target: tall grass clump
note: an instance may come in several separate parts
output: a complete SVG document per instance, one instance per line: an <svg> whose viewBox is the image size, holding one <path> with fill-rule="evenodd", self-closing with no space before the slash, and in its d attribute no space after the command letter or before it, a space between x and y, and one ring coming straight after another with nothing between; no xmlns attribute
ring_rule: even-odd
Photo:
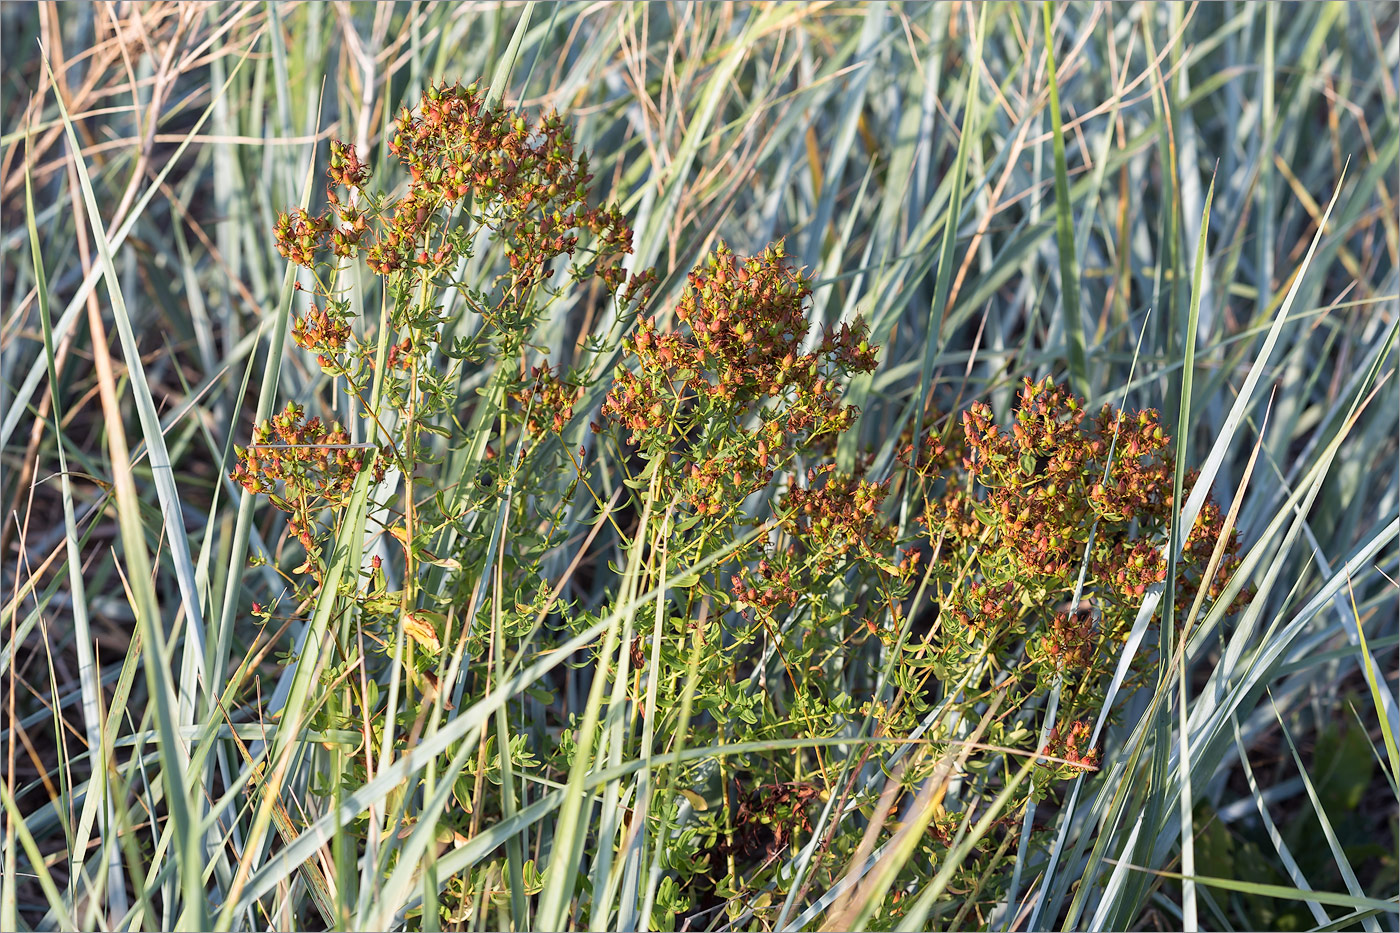
<svg viewBox="0 0 1400 933"><path fill-rule="evenodd" d="M3 586L0 929L1394 929L1399 918L1396 580L1400 565L1398 110L1400 16L1383 4L188 4L6 5L4 130L0 408Z"/></svg>

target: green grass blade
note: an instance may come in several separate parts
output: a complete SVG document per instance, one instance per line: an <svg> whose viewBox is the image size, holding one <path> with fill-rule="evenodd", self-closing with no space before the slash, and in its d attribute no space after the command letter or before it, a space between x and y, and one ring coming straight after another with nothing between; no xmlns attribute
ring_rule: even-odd
<svg viewBox="0 0 1400 933"><path fill-rule="evenodd" d="M1047 0L1042 6L1042 17L1048 69L1047 84L1049 93L1054 165L1054 185L1056 208L1056 229L1060 270L1060 298L1067 347L1070 384L1075 392L1087 400L1092 394L1088 377L1083 324L1080 306L1079 279L1065 149L1063 119L1060 102L1055 60L1052 15L1054 6Z"/></svg>

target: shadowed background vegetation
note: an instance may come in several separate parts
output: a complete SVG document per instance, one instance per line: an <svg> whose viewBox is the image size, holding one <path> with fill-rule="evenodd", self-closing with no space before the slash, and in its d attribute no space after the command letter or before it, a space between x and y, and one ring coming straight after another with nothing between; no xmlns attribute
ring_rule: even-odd
<svg viewBox="0 0 1400 933"><path fill-rule="evenodd" d="M270 233L279 211L318 199L332 138L353 144L386 187L398 180L384 134L431 83L480 78L514 107L557 109L590 159L600 199L617 202L636 231L630 268L658 271L651 311L667 320L690 269L722 239L743 256L778 240L814 280L812 323L869 322L880 365L846 387L861 414L836 459L891 470L901 433L923 423L924 399L985 403L1005 418L1023 377L1064 379L1090 403L1155 409L1237 527L1253 593L1245 612L1199 626L1175 669L1126 690L1123 715L1103 736L1100 768L1035 813L1050 839L994 907L970 916L917 900L933 879L898 874L915 852L840 867L851 881L888 872L915 911L855 910L836 888L746 890L717 905L692 904L691 929L819 928L825 922L1036 929L1396 929L1397 903L1397 579L1400 278L1400 15L1393 3L1009 3L600 4L596 3L5 3L0 258L0 630L0 758L5 811L0 928L323 925L322 896L344 927L432 923L424 904L456 875L462 928L530 928L529 908L495 893L505 863L548 892L563 856L588 839L575 896L595 926L656 923L652 906L673 896L665 871L609 874L629 856L626 833L596 841L651 784L617 759L598 760L582 820L554 832L555 798L521 783L528 823L482 825L436 854L433 821L371 837L371 857L347 871L325 800L307 795L317 758L284 779L276 836L257 824L261 767L244 762L275 730L307 619L263 625L251 611L284 591L285 518L226 479L256 420L294 400L328 417L339 403L313 357L287 338L300 298ZM529 340L538 358L577 360L589 336L615 326L602 303L544 318ZM430 763L410 756L363 788L360 810L380 807ZM573 667L555 672L559 703L582 716L591 678ZM810 856L800 845L776 852L775 878L804 878ZM382 886L378 870L422 860L412 884ZM864 763L873 784L907 748L894 744ZM581 547L592 526L578 515L554 534ZM818 800L811 813L860 828L870 809L831 814ZM485 371L461 373L463 398L488 382ZM491 714L468 696L455 715Z"/></svg>

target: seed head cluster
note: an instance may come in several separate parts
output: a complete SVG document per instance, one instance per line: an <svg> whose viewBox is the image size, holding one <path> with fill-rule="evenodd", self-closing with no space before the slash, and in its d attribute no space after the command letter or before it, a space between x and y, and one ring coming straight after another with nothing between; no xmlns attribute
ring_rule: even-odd
<svg viewBox="0 0 1400 933"><path fill-rule="evenodd" d="M1087 419L1080 400L1047 378L1038 382L1025 380L1010 429L995 424L991 409L976 402L963 413L958 447L962 469L973 483L951 486L948 494L929 511L928 524L934 538L958 543L965 549L979 541L978 567L985 579L1003 578L1058 592L1074 582L1087 547L1089 551L1090 586L1102 600L1135 601L1166 575L1160 547L1174 509L1171 444L1155 411L1123 412L1106 405L1096 417ZM1186 586L1203 570L1223 526L1221 510L1209 501L1189 534L1179 566ZM1217 594L1237 566L1232 535L1227 554L1210 585ZM942 448L942 441L932 437L926 446Z"/></svg>
<svg viewBox="0 0 1400 933"><path fill-rule="evenodd" d="M573 417L575 404L582 399L585 390L583 385L571 383L561 378L553 367L533 366L528 377L521 380L521 386L510 393L512 401L518 406L518 415L530 437L539 437L548 434L558 434Z"/></svg>
<svg viewBox="0 0 1400 933"><path fill-rule="evenodd" d="M352 445L348 433L337 421L328 426L317 417L306 418L305 407L289 401L283 411L257 426L249 447L235 447L237 462L229 477L251 493L266 495L275 506L292 514L287 527L290 535L298 539L310 559L319 551L316 515L324 509L341 507L347 500L357 475L370 463L377 481L382 480L385 470L382 460L369 447ZM308 559L308 569L314 571L314 562Z"/></svg>
<svg viewBox="0 0 1400 933"><path fill-rule="evenodd" d="M1071 774L1078 771L1089 770L1098 767L1099 753L1089 745L1091 726L1088 722L1076 719L1069 723L1063 730L1057 725L1052 728L1042 754L1051 755L1069 762L1066 768Z"/></svg>
<svg viewBox="0 0 1400 933"><path fill-rule="evenodd" d="M452 244L444 243L430 253L422 241L428 219L443 207L450 207L467 198L490 206L489 224L499 232L512 271L523 286L554 274L548 263L557 256L575 254L582 230L597 236L603 278L611 288L621 284L622 273L616 262L631 249L631 231L617 207L586 207L591 178L586 154L575 154L571 128L553 111L530 120L520 112L487 102L484 90L475 84L464 87L453 85L428 88L417 111L401 110L389 151L398 156L410 175L409 195L396 204L390 226L371 248L368 262L383 273L413 262L443 263L452 258Z"/></svg>
<svg viewBox="0 0 1400 933"><path fill-rule="evenodd" d="M675 456L675 473L682 497L697 514L716 514L767 485L797 452L811 448L820 438L836 436L851 426L856 412L840 400L844 377L875 368L875 355L861 321L825 329L814 350L801 352L809 327L804 304L811 291L810 281L789 265L782 243L771 246L758 256L741 259L722 243L698 270L691 273L674 315L680 327L664 330L654 318L642 318L623 347L628 357L618 367L601 411L605 422L624 429L627 441L643 450L648 458Z"/></svg>
<svg viewBox="0 0 1400 933"><path fill-rule="evenodd" d="M585 204L591 181L586 154L575 155L571 129L552 111L531 120L517 110L488 103L483 87L451 85L429 87L416 110L402 109L388 148L409 171L408 191L398 199L377 203L361 194L371 172L351 146L337 141L332 146L326 211L315 217L300 209L279 215L274 231L279 250L289 261L311 268L327 247L334 256L350 256L362 247L368 267L382 276L413 267L440 269L453 262L462 244L445 229L439 214L469 199L484 212L483 221L497 233L519 288L553 275L550 260L579 250L581 232L595 236L601 274L609 286L618 287L625 275L617 264L631 248L631 231L616 206L589 207Z"/></svg>

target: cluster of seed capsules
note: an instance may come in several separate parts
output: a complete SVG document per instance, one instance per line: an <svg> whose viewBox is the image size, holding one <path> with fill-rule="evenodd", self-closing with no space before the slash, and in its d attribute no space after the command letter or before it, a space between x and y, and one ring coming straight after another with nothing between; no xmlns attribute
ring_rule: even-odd
<svg viewBox="0 0 1400 933"><path fill-rule="evenodd" d="M301 348L315 353L318 363L325 372L338 375L343 372L342 354L349 346L352 339L352 332L348 323L324 309L314 306L294 320L291 330L293 339Z"/></svg>
<svg viewBox="0 0 1400 933"><path fill-rule="evenodd" d="M785 527L794 538L803 542L819 570L826 571L852 556L872 557L889 553L895 544L895 530L882 519L881 506L888 493L888 481L877 483L854 477L834 475L834 464L808 470L808 486L792 488L784 497L781 504ZM831 474L825 483L817 485L813 481L823 472Z"/></svg>
<svg viewBox="0 0 1400 933"><path fill-rule="evenodd" d="M371 174L351 145L333 142L326 211L314 216L300 209L280 215L273 231L282 256L299 265L312 267L327 248L335 256L350 256L363 247L369 268L382 275L417 267L441 267L453 260L456 245L445 235L441 213L468 200L478 219L500 236L513 273L527 281L551 277L550 260L580 248L580 231L594 235L604 280L615 288L625 276L616 263L630 250L632 233L616 206L587 207L591 178L586 154L576 154L570 128L552 111L531 120L512 108L488 103L483 87L451 85L429 87L416 109L402 108L388 147L407 169L411 180L404 196L382 203L360 195Z"/></svg>
<svg viewBox="0 0 1400 933"><path fill-rule="evenodd" d="M284 410L256 427L250 446L235 448L237 462L229 477L250 493L266 495L275 506L290 513L289 529L310 555L317 550L315 515L323 509L343 506L349 498L356 476L369 464L376 482L383 479L385 469L382 457L376 456L371 446L351 444L349 435L338 422L327 426L318 417L306 418L305 407L289 401Z"/></svg>
<svg viewBox="0 0 1400 933"><path fill-rule="evenodd" d="M835 437L853 424L855 411L841 402L842 379L853 373L874 371L876 351L869 345L863 322L825 329L815 350L801 352L810 326L805 306L811 283L789 264L782 244L773 245L756 257L738 257L722 243L690 277L674 312L679 327L662 329L654 318L641 318L624 346L625 358L615 369L613 385L602 406L603 421L625 430L627 441L653 457L675 455L684 500L697 514L715 514L762 487L799 451L810 449L819 437ZM759 422L752 430L739 424L752 414Z"/></svg>
<svg viewBox="0 0 1400 933"><path fill-rule="evenodd" d="M1092 611L1086 610L1075 612L1057 612L1053 614L1038 640L1032 641L1029 647L1031 658L1040 665L1049 678L1057 675L1072 683L1085 671L1090 668L1095 646L1094 620Z"/></svg>
<svg viewBox="0 0 1400 933"><path fill-rule="evenodd" d="M997 637L1003 634L1020 630L1024 621L1023 607L1015 583L1008 581L993 585L982 580L972 579L964 584L957 599L951 601L947 608L950 617L958 623L958 630L973 633L981 637Z"/></svg>
<svg viewBox="0 0 1400 933"><path fill-rule="evenodd" d="M386 198L367 191L371 170L351 145L332 141L325 210L316 215L300 208L279 214L272 231L279 253L294 264L314 270L331 258L362 257L370 269L385 278L400 273L429 278L446 275L483 230L488 232L507 261L510 270L497 278L505 293L497 312L507 324L527 317L532 289L557 272L555 260L582 251L592 259L592 271L624 304L647 299L656 282L652 269L628 277L621 262L631 250L632 232L616 205L588 206L591 177L586 154L576 154L571 129L553 111L531 118L515 109L488 102L484 87L447 84L428 88L416 109L403 108L387 146L408 171L409 182L402 196ZM351 343L347 307L320 288L326 309L313 307L293 324L293 336L300 347L316 354L322 369L334 375L351 371L341 356ZM391 345L390 367L404 369L419 348L406 338Z"/></svg>
<svg viewBox="0 0 1400 933"><path fill-rule="evenodd" d="M574 406L584 396L584 386L562 379L554 369L546 366L535 366L530 369L528 377L521 380L521 387L509 392L511 399L519 408L518 417L530 437L539 437L548 433L558 434L574 416Z"/></svg>
<svg viewBox="0 0 1400 933"><path fill-rule="evenodd" d="M1025 382L1010 430L995 425L989 407L975 402L962 414L962 435L957 446L961 468L974 478L982 493L963 487L951 488L927 519L932 533L965 543L980 539L989 530L994 533L982 552L1005 557L1021 577L1051 581L1076 576L1093 528L1090 576L1121 599L1137 598L1165 578L1166 564L1161 554L1160 535L1169 525L1174 507L1172 446L1156 411L1122 412L1106 405L1097 417L1087 420L1081 400L1048 379ZM1179 565L1184 585L1189 571L1202 569L1223 530L1223 513L1208 499L1188 536ZM1208 584L1212 595L1218 595L1238 564L1233 531L1216 575ZM943 454L943 443L933 437L927 442Z"/></svg>
<svg viewBox="0 0 1400 933"><path fill-rule="evenodd" d="M1097 769L1099 762L1099 752L1091 746L1091 725L1087 722L1076 719L1069 723L1063 731L1057 724L1052 728L1041 754L1061 759L1068 763L1065 767L1072 771L1079 771Z"/></svg>
<svg viewBox="0 0 1400 933"><path fill-rule="evenodd" d="M857 477L835 475L834 464L808 469L807 486L791 488L777 503L780 525L789 537L786 547L731 576L731 592L739 603L764 609L796 605L806 597L824 594L827 580L858 564L882 572L900 581L909 580L918 566L918 552L910 549L895 561L896 531L881 515L881 506L888 492L888 483L873 483ZM830 474L825 482L818 482L822 474Z"/></svg>
<svg viewBox="0 0 1400 933"><path fill-rule="evenodd" d="M515 109L488 103L485 90L474 83L464 88L455 84L428 88L416 110L401 109L389 148L410 172L409 193L394 205L389 223L369 251L369 264L385 275L410 263L444 263L452 259L452 243L424 244L424 234L436 212L468 200L482 211L481 219L500 235L513 274L524 284L553 276L549 262L559 255L573 255L585 230L596 238L600 272L610 288L620 285L624 274L616 262L631 249L631 231L616 206L587 207L591 178L586 154L575 154L571 129L554 111L531 120Z"/></svg>

